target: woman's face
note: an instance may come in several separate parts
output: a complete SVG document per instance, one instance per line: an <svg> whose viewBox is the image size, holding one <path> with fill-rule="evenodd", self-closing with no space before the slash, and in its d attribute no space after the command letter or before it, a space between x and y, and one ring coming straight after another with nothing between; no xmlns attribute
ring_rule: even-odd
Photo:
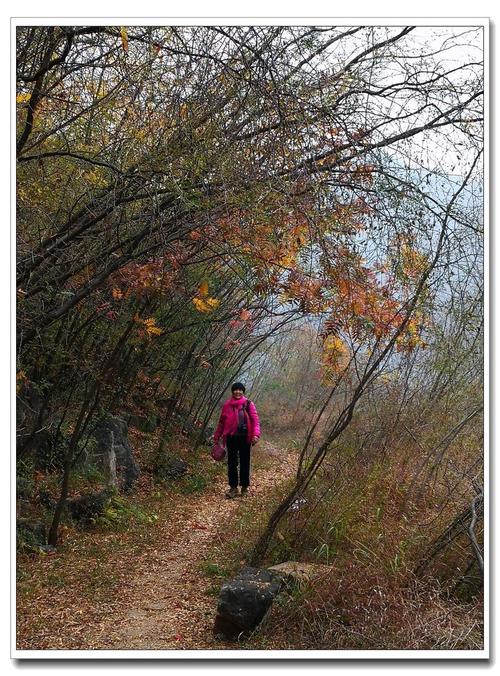
<svg viewBox="0 0 500 676"><path fill-rule="evenodd" d="M239 389L235 389L232 393L234 398L237 399L241 398L243 395L243 391Z"/></svg>

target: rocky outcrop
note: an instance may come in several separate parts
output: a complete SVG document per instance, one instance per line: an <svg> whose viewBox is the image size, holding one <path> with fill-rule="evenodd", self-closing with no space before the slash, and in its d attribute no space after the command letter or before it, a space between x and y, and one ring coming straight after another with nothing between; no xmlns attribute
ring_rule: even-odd
<svg viewBox="0 0 500 676"><path fill-rule="evenodd" d="M94 459L104 471L108 478L108 483L115 488L128 492L132 490L133 485L139 476L139 469L128 440L128 427L124 420L113 416L109 416L99 422L94 432L94 436L97 441L97 446Z"/></svg>

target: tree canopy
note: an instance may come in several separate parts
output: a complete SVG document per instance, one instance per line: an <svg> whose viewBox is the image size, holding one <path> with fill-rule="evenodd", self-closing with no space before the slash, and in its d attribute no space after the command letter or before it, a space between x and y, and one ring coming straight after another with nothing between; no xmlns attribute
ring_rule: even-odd
<svg viewBox="0 0 500 676"><path fill-rule="evenodd" d="M205 429L227 385L239 374L252 371L274 340L309 320L318 332L324 407L318 406L317 422L342 385L345 399L320 444L311 446L312 429L302 451L295 489L276 513L275 524L300 490L304 490L334 443L348 425L359 402L382 374L422 356L418 378L432 380L436 392L451 376L442 351L459 344L477 370L481 314L482 159L483 79L481 27L350 26L274 26L19 26L17 30L17 367L20 457L30 453L41 429L64 430L68 435L60 506L67 496L68 477L97 418L107 412L144 410L163 397L165 421L179 409ZM255 552L257 561L273 531L273 524ZM56 512L51 537L55 543L60 513ZM423 356L429 344L437 349Z"/></svg>

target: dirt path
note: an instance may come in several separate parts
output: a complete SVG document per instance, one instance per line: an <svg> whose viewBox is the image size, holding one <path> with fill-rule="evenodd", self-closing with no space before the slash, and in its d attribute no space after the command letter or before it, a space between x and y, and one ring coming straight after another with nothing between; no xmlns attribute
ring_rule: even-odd
<svg viewBox="0 0 500 676"><path fill-rule="evenodd" d="M225 529L242 506L242 499L225 499L226 484L222 477L212 488L195 497L182 496L173 518L159 526L159 531L154 543L143 552L139 562L134 562L135 573L123 595L122 601L113 603L113 609L99 625L98 635L92 638L93 648L110 649L220 649L226 647L234 648L234 644L226 644L213 640L212 631L217 602L216 596L207 592L211 582L199 568L215 541L224 541ZM252 486L248 497L243 500L258 504L259 498L278 481L293 476L294 464L289 456L269 442L263 442L253 463Z"/></svg>

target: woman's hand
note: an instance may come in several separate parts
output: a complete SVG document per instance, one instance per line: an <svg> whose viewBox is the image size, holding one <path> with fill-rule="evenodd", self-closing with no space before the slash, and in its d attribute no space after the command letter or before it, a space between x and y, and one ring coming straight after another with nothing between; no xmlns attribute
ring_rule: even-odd
<svg viewBox="0 0 500 676"><path fill-rule="evenodd" d="M260 438L256 437L252 440L251 445L253 446L257 444L259 440L259 439Z"/></svg>

